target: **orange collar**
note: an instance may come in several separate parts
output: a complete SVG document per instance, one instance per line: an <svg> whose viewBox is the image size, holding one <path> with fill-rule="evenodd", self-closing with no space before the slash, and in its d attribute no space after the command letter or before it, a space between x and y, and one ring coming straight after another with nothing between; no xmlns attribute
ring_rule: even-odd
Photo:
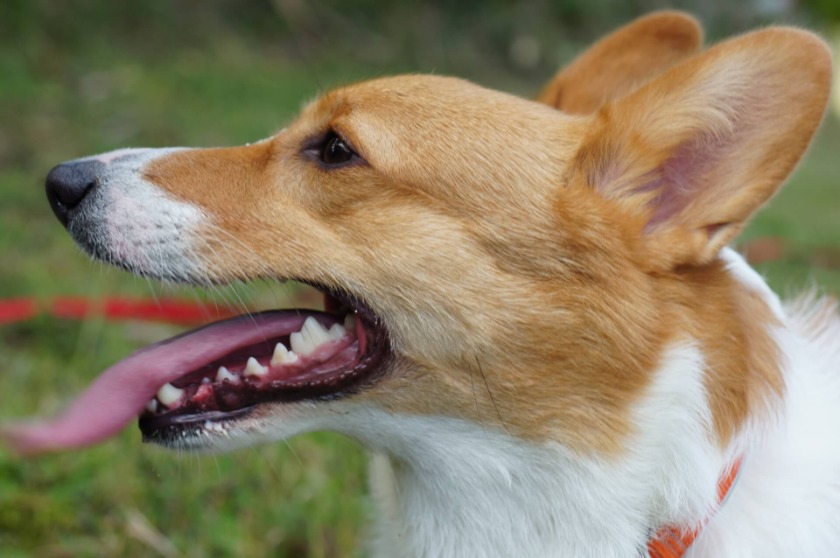
<svg viewBox="0 0 840 558"><path fill-rule="evenodd" d="M711 518L710 515L692 530L685 530L675 526L667 525L658 530L655 537L647 543L648 558L681 558ZM717 510L722 505L729 493L738 475L743 459L741 455L718 482L718 495Z"/></svg>

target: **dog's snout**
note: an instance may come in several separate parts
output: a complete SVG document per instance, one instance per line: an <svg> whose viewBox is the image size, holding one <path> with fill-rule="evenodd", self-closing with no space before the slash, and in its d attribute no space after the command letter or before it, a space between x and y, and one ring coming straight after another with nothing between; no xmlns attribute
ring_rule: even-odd
<svg viewBox="0 0 840 558"><path fill-rule="evenodd" d="M50 171L45 182L46 193L50 204L57 218L66 226L68 221L70 211L79 205L88 193L94 188L105 165L101 162L96 160L86 160L59 164Z"/></svg>

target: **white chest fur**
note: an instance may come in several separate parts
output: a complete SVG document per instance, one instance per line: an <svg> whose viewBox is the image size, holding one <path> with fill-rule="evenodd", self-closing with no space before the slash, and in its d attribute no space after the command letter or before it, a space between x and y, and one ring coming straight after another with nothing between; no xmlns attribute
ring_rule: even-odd
<svg viewBox="0 0 840 558"><path fill-rule="evenodd" d="M345 416L344 430L381 454L374 457L371 467L371 482L378 509L373 555L384 557L460 557L532 556L623 557L640 553L652 527L702 517L714 502L716 481L725 460L708 442L709 418L701 381L702 357L693 345L676 346L664 356L658 376L634 414L639 431L626 455L611 461L576 455L557 445L528 443L469 422L446 418L389 416L377 411L357 411Z"/></svg>

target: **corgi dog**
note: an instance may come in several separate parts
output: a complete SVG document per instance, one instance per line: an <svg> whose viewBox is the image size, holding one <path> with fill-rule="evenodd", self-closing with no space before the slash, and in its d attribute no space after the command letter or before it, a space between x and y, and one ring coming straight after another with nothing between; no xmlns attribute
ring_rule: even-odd
<svg viewBox="0 0 840 558"><path fill-rule="evenodd" d="M57 420L6 426L5 441L23 455L80 447L107 439L138 417L144 440L174 448L222 451L320 430L341 431L371 449L370 485L376 507L371 554L378 557L840 557L840 374L840 317L833 301L810 296L784 303L728 244L788 177L807 148L824 114L831 82L831 54L821 38L800 29L770 26L700 50L701 32L691 17L670 12L645 17L599 42L556 76L534 102L445 76L411 75L377 79L336 89L308 104L294 122L266 140L231 148L126 149L68 162L51 170L46 187L53 210L79 245L93 256L139 275L201 286L266 278L304 282L324 293L325 311L273 310L225 320L141 350L107 370Z"/></svg>

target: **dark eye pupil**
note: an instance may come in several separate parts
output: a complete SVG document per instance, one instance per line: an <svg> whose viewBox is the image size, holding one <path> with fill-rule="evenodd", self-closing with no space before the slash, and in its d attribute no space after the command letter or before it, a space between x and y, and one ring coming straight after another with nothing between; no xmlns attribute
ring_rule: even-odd
<svg viewBox="0 0 840 558"><path fill-rule="evenodd" d="M321 158L324 163L331 165L335 165L347 162L352 158L353 152L342 139L337 136L333 136L328 139L323 149Z"/></svg>

